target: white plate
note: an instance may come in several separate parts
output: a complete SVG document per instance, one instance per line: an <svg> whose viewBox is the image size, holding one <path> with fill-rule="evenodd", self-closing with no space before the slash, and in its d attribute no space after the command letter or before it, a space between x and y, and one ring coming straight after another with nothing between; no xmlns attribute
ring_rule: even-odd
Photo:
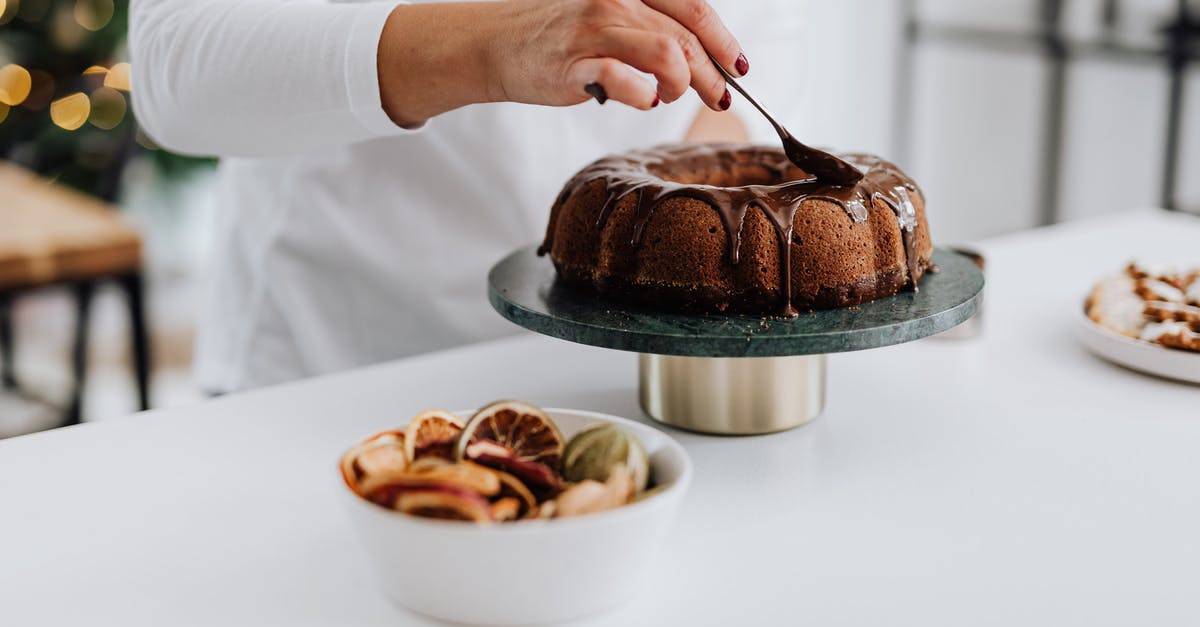
<svg viewBox="0 0 1200 627"><path fill-rule="evenodd" d="M1163 347L1149 342L1132 339L1094 323L1081 309L1077 314L1076 333L1081 342L1092 352L1109 361L1135 370L1167 378L1200 384L1200 353Z"/></svg>

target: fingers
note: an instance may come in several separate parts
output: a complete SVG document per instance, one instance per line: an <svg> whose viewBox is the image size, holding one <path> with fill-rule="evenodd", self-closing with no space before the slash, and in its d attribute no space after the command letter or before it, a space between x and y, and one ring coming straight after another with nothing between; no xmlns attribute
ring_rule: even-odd
<svg viewBox="0 0 1200 627"><path fill-rule="evenodd" d="M594 96L598 93L603 94L609 99L615 100L641 110L647 110L657 106L660 99L656 92L654 85L642 77L630 67L621 61L613 58L585 58L574 62L568 70L568 82ZM588 86L598 84L599 88Z"/></svg>
<svg viewBox="0 0 1200 627"><path fill-rule="evenodd" d="M615 58L645 73L653 74L658 82L657 93L665 103L677 100L685 93L691 82L692 72L687 59L674 38L665 34L625 27L612 27L603 29L597 52L600 56Z"/></svg>
<svg viewBox="0 0 1200 627"><path fill-rule="evenodd" d="M658 12L671 18L695 36L704 49L728 71L738 77L744 76L749 70L749 65L736 38L731 34L713 8L704 0L644 0L644 4Z"/></svg>
<svg viewBox="0 0 1200 627"><path fill-rule="evenodd" d="M647 28L665 34L673 40L682 53L687 63L691 77L690 84L707 106L718 111L723 111L729 108L731 100L723 77L713 64L704 47L696 36L672 18L653 10L648 10L643 18L648 22Z"/></svg>

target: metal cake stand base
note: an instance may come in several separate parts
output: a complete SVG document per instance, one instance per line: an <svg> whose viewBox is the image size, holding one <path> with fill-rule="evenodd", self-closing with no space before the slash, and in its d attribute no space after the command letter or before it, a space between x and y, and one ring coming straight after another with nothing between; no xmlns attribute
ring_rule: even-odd
<svg viewBox="0 0 1200 627"><path fill-rule="evenodd" d="M692 431L736 435L771 433L801 426L817 417L825 406L826 355L746 358L709 358L640 354L639 359L639 397L641 406L648 415L658 421Z"/></svg>
<svg viewBox="0 0 1200 627"><path fill-rule="evenodd" d="M948 250L936 250L932 259L941 271L921 278L918 292L904 292L855 307L810 312L791 319L775 317L673 313L611 302L562 286L549 259L537 256L533 246L515 251L495 265L489 274L489 300L499 314L520 326L549 336L585 344L640 353L639 393L642 409L655 420L685 429L716 434L752 434L774 432L803 425L819 415L825 403L825 354L866 349L908 342L947 330L969 319L978 309L984 282L982 272L970 259Z"/></svg>

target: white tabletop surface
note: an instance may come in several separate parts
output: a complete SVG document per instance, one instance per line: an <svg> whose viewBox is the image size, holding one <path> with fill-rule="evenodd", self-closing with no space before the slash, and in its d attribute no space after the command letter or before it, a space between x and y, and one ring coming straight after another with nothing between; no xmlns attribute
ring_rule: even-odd
<svg viewBox="0 0 1200 627"><path fill-rule="evenodd" d="M1134 257L1200 262L1200 219L1146 210L994 239L980 244L989 259L985 333L979 340L923 342L830 357L827 410L816 422L790 432L762 437L722 438L675 432L696 461L696 480L651 576L653 585L631 603L586 625L1047 625L1200 625L1200 388L1145 376L1099 361L1075 343L1070 326L1090 282ZM376 430L404 423L423 408L474 406L503 396L637 418L634 356L525 334L517 338L444 352L167 411L153 412L0 442L0 625L381 625L428 624L379 597L335 499L335 461L345 447Z"/></svg>

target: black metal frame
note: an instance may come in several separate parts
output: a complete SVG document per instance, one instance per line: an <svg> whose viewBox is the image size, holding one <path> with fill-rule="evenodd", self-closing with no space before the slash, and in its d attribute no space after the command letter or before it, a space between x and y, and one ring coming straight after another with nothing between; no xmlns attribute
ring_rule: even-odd
<svg viewBox="0 0 1200 627"><path fill-rule="evenodd" d="M65 283L74 297L76 308L75 328L71 354L72 389L65 408L61 426L77 424L83 420L82 408L86 382L91 304L96 287L107 282L114 283L123 293L126 303L130 327L131 352L139 409L145 410L150 408L149 378L151 368L149 338L146 319L142 272L138 271ZM0 290L0 385L6 390L19 390L20 386L15 364L15 339L12 322L12 307L15 296L53 286L37 286Z"/></svg>
<svg viewBox="0 0 1200 627"><path fill-rule="evenodd" d="M1186 75L1190 65L1200 59L1200 14L1185 0L1177 0L1174 15L1161 31L1162 41L1159 46L1137 46L1119 42L1114 35L1123 13L1120 0L1105 0L1101 18L1106 34L1096 41L1071 41L1062 33L1061 18L1066 0L1040 0L1038 27L1032 32L1008 31L981 27L931 24L920 21L916 0L902 0L903 32L897 58L897 88L895 146L899 158L906 159L909 145L912 110L915 45L923 41L973 46L1003 52L1041 52L1046 64L1043 94L1043 125L1039 190L1039 212L1041 224L1053 224L1061 219L1059 196L1065 127L1064 122L1068 94L1066 76L1070 61L1081 58L1102 58L1125 62L1164 63L1168 74L1168 97L1163 148L1163 174L1160 184L1160 203L1165 209L1180 210L1178 188Z"/></svg>

